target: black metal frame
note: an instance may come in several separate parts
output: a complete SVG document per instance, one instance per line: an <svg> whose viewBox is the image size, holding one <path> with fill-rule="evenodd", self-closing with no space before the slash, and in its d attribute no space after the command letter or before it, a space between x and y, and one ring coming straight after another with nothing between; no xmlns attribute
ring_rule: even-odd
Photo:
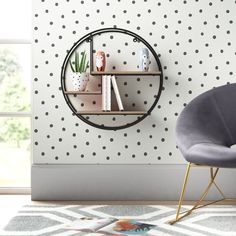
<svg viewBox="0 0 236 236"><path fill-rule="evenodd" d="M149 43L140 36L132 32L125 29L117 28L105 28L97 30L96 30L87 34L77 41L74 45L69 51L64 61L62 66L61 77L61 81L62 91L67 104L75 115L83 121L88 124L94 127L107 130L117 130L127 128L134 125L138 123L151 114L152 111L155 107L160 97L162 91L163 81L163 76L162 67L158 56L154 50ZM65 75L68 62L71 56L74 52L81 44L85 42L85 41L90 43L90 72L94 69L93 66L93 37L100 34L105 33L113 33L111 32L118 33L123 33L132 36L134 42L141 42L150 50L154 57L159 68L160 74L161 75L155 75L160 77L159 87L158 92L154 101L154 102L147 112L147 113L143 115L136 120L132 122L125 125L117 126L111 126L99 125L90 121L83 115L78 114L77 111L71 103L67 94L63 92L66 91L65 87Z"/></svg>

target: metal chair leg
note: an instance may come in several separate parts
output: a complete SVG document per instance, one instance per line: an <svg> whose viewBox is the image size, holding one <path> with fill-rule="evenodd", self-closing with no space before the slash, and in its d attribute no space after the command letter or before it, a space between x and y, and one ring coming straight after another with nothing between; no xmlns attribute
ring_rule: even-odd
<svg viewBox="0 0 236 236"><path fill-rule="evenodd" d="M188 164L185 175L184 182L182 188L181 195L179 200L178 207L175 220L168 222L171 224L172 224L176 223L179 219L180 212L182 205L182 201L183 203L184 196L186 189L188 179L191 166L191 163L188 163Z"/></svg>
<svg viewBox="0 0 236 236"><path fill-rule="evenodd" d="M173 224L177 222L183 218L189 215L195 210L199 208L203 207L216 203L220 201L226 200L230 200L232 199L227 199L224 194L215 182L215 179L218 173L219 169L220 168L216 168L215 172L213 167L206 166L210 168L210 181L209 183L201 195L200 199L199 199L191 209L186 211L180 212L182 205L183 200L186 189L187 181L188 181L189 173L191 167L204 167L201 165L197 165L190 163L189 163L187 168L184 181L180 198L177 210L175 219L170 221L169 224ZM205 204L201 204L202 201L204 200L208 193L212 185L214 185L222 197L222 199L217 200L209 202Z"/></svg>

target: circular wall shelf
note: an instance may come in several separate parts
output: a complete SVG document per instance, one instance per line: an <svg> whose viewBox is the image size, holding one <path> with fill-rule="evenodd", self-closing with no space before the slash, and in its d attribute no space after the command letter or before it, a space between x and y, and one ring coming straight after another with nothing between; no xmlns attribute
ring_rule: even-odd
<svg viewBox="0 0 236 236"><path fill-rule="evenodd" d="M163 82L163 76L161 64L158 56L155 51L147 41L138 35L125 29L115 28L104 28L89 33L77 41L69 51L63 63L61 74L61 81L62 91L66 102L74 114L84 122L94 127L107 130L115 130L127 128L140 122L150 114L157 104L161 94ZM155 100L148 102L145 99L144 104L150 103L148 109L144 110L135 110L131 109L122 111L117 110L107 111L105 112L101 110L79 110L75 101L78 97L91 96L101 96L102 92L100 82L100 91L84 91L82 92L74 91L68 88L68 77L67 72L69 67L69 63L72 56L84 43L89 44L90 62L89 60L90 76L100 77L104 75L114 75L118 77L128 78L129 77L136 77L136 81L139 81L143 78L150 78L143 80L143 83L147 83L151 79L158 80L158 86L155 90L155 94L151 97ZM156 64L156 69L145 72L138 70L116 70L114 66L111 70L106 70L103 72L94 71L93 63L95 50L94 49L94 43L95 39L103 34L113 33L124 34L131 38L133 43L141 43L148 48ZM108 117L112 117L112 124L110 125L104 124ZM123 117L118 124L117 117ZM151 88L153 83L148 83ZM131 104L135 107L135 101ZM92 102L96 105L96 100ZM91 117L96 117L95 119L91 119ZM139 89L137 92L142 93ZM125 86L128 82L124 82ZM129 97L126 92L126 97ZM109 38L113 39L113 36ZM147 96L151 94L146 94Z"/></svg>

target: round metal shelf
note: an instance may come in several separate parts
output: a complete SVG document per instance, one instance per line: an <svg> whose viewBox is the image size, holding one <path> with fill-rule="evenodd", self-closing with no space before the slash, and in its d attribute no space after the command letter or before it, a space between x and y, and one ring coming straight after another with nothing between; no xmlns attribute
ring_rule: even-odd
<svg viewBox="0 0 236 236"><path fill-rule="evenodd" d="M69 51L63 63L61 74L61 85L63 94L66 102L72 111L74 115L75 115L83 121L88 124L94 127L107 130L117 130L127 128L134 125L138 123L148 116L156 106L161 95L163 83L163 76L162 67L159 58L157 54L150 44L144 39L140 36L128 30L119 28L104 28L89 33L77 41ZM88 119L88 115L85 116L77 111L71 102L69 98L69 93L65 93L66 89L65 79L66 69L69 62L71 56L75 51L82 43L87 42L92 45L93 38L94 36L103 34L106 33L121 33L126 34L133 37L133 42L142 42L150 51L155 59L158 66L159 70L158 72L153 74L153 76L159 76L159 87L155 96L155 100L148 110L132 122L128 123L124 125L116 126L111 126L101 125L93 122ZM90 46L90 67L91 69L90 74L97 74L93 70L93 56L93 48L94 47ZM136 75L139 73L132 73L127 75L133 76L131 75Z"/></svg>

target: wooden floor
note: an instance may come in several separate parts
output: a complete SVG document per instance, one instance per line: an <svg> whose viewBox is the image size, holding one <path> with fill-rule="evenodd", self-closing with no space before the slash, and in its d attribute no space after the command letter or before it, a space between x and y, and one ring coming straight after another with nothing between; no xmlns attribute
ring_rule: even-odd
<svg viewBox="0 0 236 236"><path fill-rule="evenodd" d="M59 204L66 205L66 204L71 205L101 205L99 204L106 205L156 205L174 205L178 204L178 201L31 201L31 196L29 195L6 195L2 194L1 196L0 194L0 208L7 205L12 206L20 206L28 204L33 205L55 204ZM191 204L194 202L189 201L185 203L187 204Z"/></svg>
<svg viewBox="0 0 236 236"><path fill-rule="evenodd" d="M178 200L174 201L31 201L31 196L29 195L14 195L0 194L0 207L3 206L10 206L8 207L15 206L20 206L28 204L33 205L55 204L60 204L67 205L65 204L72 205L101 205L99 204L106 205L176 205L178 204ZM223 201L218 203L218 204L225 205L236 205L236 201ZM192 205L196 202L194 201L184 201L183 204L188 205Z"/></svg>

